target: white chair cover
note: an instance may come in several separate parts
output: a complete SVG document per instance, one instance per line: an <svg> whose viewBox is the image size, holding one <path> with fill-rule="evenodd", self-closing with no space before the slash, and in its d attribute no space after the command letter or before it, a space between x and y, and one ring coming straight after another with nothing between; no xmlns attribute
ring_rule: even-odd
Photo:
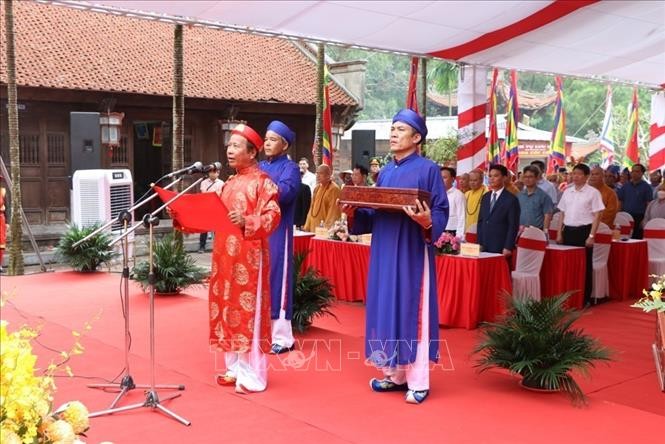
<svg viewBox="0 0 665 444"><path fill-rule="evenodd" d="M511 273L513 285L513 296L519 298L531 298L535 300L541 300L540 277L540 273L544 259L545 253L545 248L547 244L545 234L540 229L533 227L529 227L525 229L517 243L517 250L516 269Z"/></svg>
<svg viewBox="0 0 665 444"><path fill-rule="evenodd" d="M614 224L619 225L622 237L628 237L632 236L632 233L634 225L634 219L629 213L625 212L618 212L615 217Z"/></svg>
<svg viewBox="0 0 665 444"><path fill-rule="evenodd" d="M644 238L647 242L648 247L649 269L649 274L660 276L665 275L665 219L661 218L656 218L649 221L644 227Z"/></svg>
<svg viewBox="0 0 665 444"><path fill-rule="evenodd" d="M477 224L475 223L471 225L470 225L466 233L465 234L465 240L470 243L477 243Z"/></svg>
<svg viewBox="0 0 665 444"><path fill-rule="evenodd" d="M562 222L562 212L557 212L553 214L550 224L549 231L548 229L549 241L554 244L556 241L559 228Z"/></svg>
<svg viewBox="0 0 665 444"><path fill-rule="evenodd" d="M595 299L601 299L609 296L609 289L608 268L607 264L610 252L612 239L612 231L605 223L600 223L596 233L594 241L592 262L593 266L593 284L591 297Z"/></svg>

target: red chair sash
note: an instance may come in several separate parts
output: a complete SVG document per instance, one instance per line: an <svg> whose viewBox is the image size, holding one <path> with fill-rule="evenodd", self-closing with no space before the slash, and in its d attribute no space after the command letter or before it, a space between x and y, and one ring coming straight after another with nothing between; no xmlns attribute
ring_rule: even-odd
<svg viewBox="0 0 665 444"><path fill-rule="evenodd" d="M532 250L541 251L545 251L548 242L539 240L521 237L518 241L518 247Z"/></svg>
<svg viewBox="0 0 665 444"><path fill-rule="evenodd" d="M465 239L468 242L473 243L477 243L477 233L466 232Z"/></svg>
<svg viewBox="0 0 665 444"><path fill-rule="evenodd" d="M553 240L554 240L557 238L558 234L558 230L554 229L549 229L548 232L549 238Z"/></svg>
<svg viewBox="0 0 665 444"><path fill-rule="evenodd" d="M612 240L612 236L611 234L601 233L596 233L595 237L594 239L595 243L604 244L611 244Z"/></svg>
<svg viewBox="0 0 665 444"><path fill-rule="evenodd" d="M624 235L630 235L633 229L632 224L630 225L628 225L620 226L620 233Z"/></svg>
<svg viewBox="0 0 665 444"><path fill-rule="evenodd" d="M643 232L643 236L644 238L655 239L665 239L665 229L645 229Z"/></svg>

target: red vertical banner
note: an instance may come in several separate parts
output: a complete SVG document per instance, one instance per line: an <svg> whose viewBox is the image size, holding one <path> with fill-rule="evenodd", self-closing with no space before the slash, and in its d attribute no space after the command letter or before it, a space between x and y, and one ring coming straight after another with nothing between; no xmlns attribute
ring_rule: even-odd
<svg viewBox="0 0 665 444"><path fill-rule="evenodd" d="M418 71L419 61L419 57L412 57L411 61L410 70L409 80L406 103L406 107L418 113L417 88Z"/></svg>

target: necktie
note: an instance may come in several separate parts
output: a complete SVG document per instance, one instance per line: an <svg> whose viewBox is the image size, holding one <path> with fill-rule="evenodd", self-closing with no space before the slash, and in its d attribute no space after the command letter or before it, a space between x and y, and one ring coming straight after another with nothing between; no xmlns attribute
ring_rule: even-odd
<svg viewBox="0 0 665 444"><path fill-rule="evenodd" d="M490 212L492 211L497 199L497 195L496 192L493 192L490 204Z"/></svg>

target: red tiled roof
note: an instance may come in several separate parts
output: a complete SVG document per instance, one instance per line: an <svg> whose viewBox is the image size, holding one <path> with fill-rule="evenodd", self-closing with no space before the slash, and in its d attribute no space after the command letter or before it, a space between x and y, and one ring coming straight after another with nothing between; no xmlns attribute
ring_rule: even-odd
<svg viewBox="0 0 665 444"><path fill-rule="evenodd" d="M520 109L537 110L548 106L556 101L556 92L553 90L549 92L540 93L536 93L518 89L518 103ZM433 91L428 91L427 95L428 99L441 106L448 106L457 107L457 91L452 91L449 98L448 94L439 94ZM507 102L510 95L510 84L503 80L499 79L497 85L498 95L502 98L504 102ZM491 92L491 85L487 85L487 97Z"/></svg>
<svg viewBox="0 0 665 444"><path fill-rule="evenodd" d="M117 16L31 2L14 2L17 80L19 86L42 87L81 90L109 91L156 95L172 95L173 72L172 65L174 24ZM198 27L186 27L184 33L185 96L189 97L245 101L314 104L316 100L316 64L288 40ZM332 105L356 105L355 100L334 82L329 90ZM0 82L6 83L6 71L0 66ZM0 29L4 41L4 12Z"/></svg>

